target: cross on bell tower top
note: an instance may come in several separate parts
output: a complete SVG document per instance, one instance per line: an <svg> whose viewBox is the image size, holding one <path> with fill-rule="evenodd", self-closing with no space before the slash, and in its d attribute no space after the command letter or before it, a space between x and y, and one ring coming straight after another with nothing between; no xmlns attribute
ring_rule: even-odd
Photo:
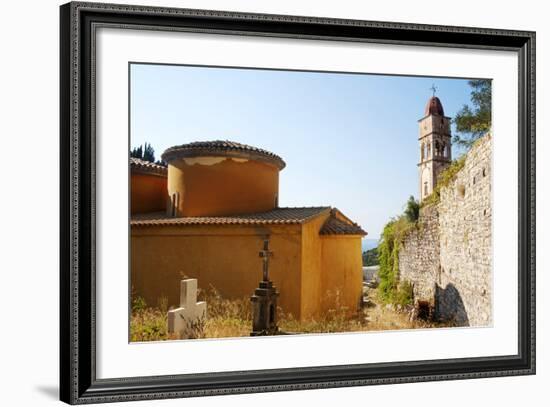
<svg viewBox="0 0 550 407"><path fill-rule="evenodd" d="M437 90L437 86L436 88L435 84L432 83L432 86L428 89L432 90L432 96L435 96Z"/></svg>
<svg viewBox="0 0 550 407"><path fill-rule="evenodd" d="M269 269L269 258L273 256L273 252L269 250L269 237L265 237L263 244L263 248L264 249L259 252L259 257L262 258L263 262L263 281L269 281L269 277L268 273Z"/></svg>

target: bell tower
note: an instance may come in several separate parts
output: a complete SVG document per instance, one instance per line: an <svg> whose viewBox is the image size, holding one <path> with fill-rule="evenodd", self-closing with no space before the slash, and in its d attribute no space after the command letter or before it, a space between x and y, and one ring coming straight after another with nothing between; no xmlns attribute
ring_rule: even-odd
<svg viewBox="0 0 550 407"><path fill-rule="evenodd" d="M435 87L432 87L433 92L433 96L429 99L425 108L424 117L419 120L419 136L420 160L418 164L419 172L419 201L421 202L432 193L436 185L439 175L451 162L451 145L450 118L445 116L442 104L439 98L435 96Z"/></svg>

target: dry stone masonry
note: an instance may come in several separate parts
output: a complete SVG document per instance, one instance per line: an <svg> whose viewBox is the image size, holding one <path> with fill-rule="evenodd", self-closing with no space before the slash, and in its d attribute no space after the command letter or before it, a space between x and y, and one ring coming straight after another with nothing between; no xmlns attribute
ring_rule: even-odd
<svg viewBox="0 0 550 407"><path fill-rule="evenodd" d="M399 271L401 281L407 281L412 282L415 299L419 299L422 301L433 298L435 294L435 282L437 278L439 270L440 258L440 235L438 209L432 206L427 206L422 208L420 218L418 223L418 227L409 232L400 249L399 254Z"/></svg>
<svg viewBox="0 0 550 407"><path fill-rule="evenodd" d="M491 324L492 296L492 245L491 232L492 228L491 183L491 152L492 144L491 135L489 134L478 141L467 154L464 166L447 186L441 189L439 203L422 208L417 228L408 234L404 240L399 255L400 280L412 282L415 301L427 301L433 307L434 317L443 320L450 320L461 326L485 326Z"/></svg>

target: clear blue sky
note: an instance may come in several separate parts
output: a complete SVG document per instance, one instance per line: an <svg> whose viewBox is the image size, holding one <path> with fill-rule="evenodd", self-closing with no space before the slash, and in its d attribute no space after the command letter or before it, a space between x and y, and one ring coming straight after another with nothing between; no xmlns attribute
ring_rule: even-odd
<svg viewBox="0 0 550 407"><path fill-rule="evenodd" d="M131 147L148 142L154 147L157 158L170 146L196 141L226 139L264 148L281 156L288 166L280 174L280 206L333 206L361 225L370 234L366 237L378 239L384 225L391 217L401 213L409 196L418 197L418 121L423 115L425 105L432 93L429 88L435 83L447 116L453 117L462 105L470 103L470 89L465 79L425 78L418 77L244 69L131 64Z"/></svg>

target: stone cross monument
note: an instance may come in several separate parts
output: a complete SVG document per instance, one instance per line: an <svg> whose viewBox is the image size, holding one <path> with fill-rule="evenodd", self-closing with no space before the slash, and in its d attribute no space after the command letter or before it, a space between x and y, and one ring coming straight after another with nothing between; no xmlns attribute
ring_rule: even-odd
<svg viewBox="0 0 550 407"><path fill-rule="evenodd" d="M273 252L269 251L269 240L265 238L263 248L264 249L259 252L259 256L263 259L263 281L265 282L269 281L269 275L268 277L269 267L269 258L273 256Z"/></svg>
<svg viewBox="0 0 550 407"><path fill-rule="evenodd" d="M253 329L250 336L273 335L278 332L277 321L277 298L279 294L273 284L269 279L269 259L274 255L269 249L269 238L265 238L263 244L263 249L258 253L263 262L263 279L259 284L251 298L253 323Z"/></svg>
<svg viewBox="0 0 550 407"><path fill-rule="evenodd" d="M194 329L206 319L206 302L197 302L197 279L187 279L180 282L180 307L172 310L168 311L168 333L179 333L181 338L191 338Z"/></svg>

